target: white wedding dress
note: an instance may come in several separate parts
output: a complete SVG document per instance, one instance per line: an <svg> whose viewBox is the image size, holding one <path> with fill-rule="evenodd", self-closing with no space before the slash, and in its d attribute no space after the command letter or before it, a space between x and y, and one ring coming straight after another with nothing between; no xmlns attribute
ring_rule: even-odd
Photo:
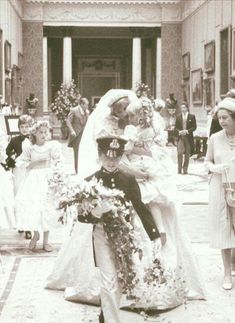
<svg viewBox="0 0 235 323"><path fill-rule="evenodd" d="M189 240L182 231L178 221L177 216L179 209L177 204L173 197L169 198L169 196L164 178L168 177L167 184L169 179L169 166L171 162L164 148L158 148L154 146L154 155L157 162L157 166L153 158L134 160L135 166L138 167L138 162L147 169L151 170L152 165L157 172L165 174L156 178L151 189L155 186L154 194L158 191L157 195L162 203L160 205L164 226L167 236L167 243L160 251L160 256L166 270L168 283L155 286L150 285L149 287L142 281L145 273L144 267L148 267L151 263L153 259L154 242L150 241L137 215L134 221L134 227L137 234L137 242L143 250L144 257L141 262L135 259L135 269L141 282L135 286L135 293L139 300L133 307L140 308L163 309L172 308L181 304L187 299L205 299L205 293L204 286L196 259L192 251L192 247ZM48 278L47 284L47 288L54 289L65 289L65 299L68 300L95 304L99 304L99 270L94 265L92 243L92 234L93 226L89 224L77 223L67 241L62 247L59 254L53 271ZM98 157L96 147L95 138L99 132L94 130L97 125L94 121L99 117L99 126L101 130L110 131L110 124L114 135L115 129L115 119L110 120L110 112L101 100L98 106L97 115L91 115L82 137L81 144L79 151L79 168L81 164L84 171L84 178L99 169ZM150 195L150 191L145 184L141 187L140 183L141 193L148 193L143 201L147 203L151 200ZM134 304L123 295L121 301L121 306L126 308ZM94 153L96 163L91 163L85 166L91 159L92 148Z"/></svg>

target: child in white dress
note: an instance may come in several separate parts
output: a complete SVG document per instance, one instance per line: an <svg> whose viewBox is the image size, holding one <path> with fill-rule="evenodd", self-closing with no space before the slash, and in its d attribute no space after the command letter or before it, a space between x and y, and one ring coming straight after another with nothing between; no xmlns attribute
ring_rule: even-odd
<svg viewBox="0 0 235 323"><path fill-rule="evenodd" d="M182 281L184 281L187 290L186 299L203 299L205 295L204 285L201 277L199 268L188 237L182 229L178 218L178 214L180 210L179 196L172 175L174 171L174 166L165 146L166 142L166 137L160 123L159 128L156 119L154 121L154 114L151 101L144 99L140 111L134 108L128 111L130 125L126 126L124 132L124 136L128 141L125 147L127 160L122 159L122 169L135 176L139 185L143 202L148 206L151 212L160 233L162 244L160 252L163 263L172 273L172 278L175 283L173 290L164 289L163 284L158 288L150 288L147 293L146 286L138 286L141 300L136 306L143 307L148 293L152 294L149 306L158 309L165 309L179 305L182 301ZM140 238L139 245L141 245L145 255L148 257L148 253L151 249L136 218L134 218L134 227ZM139 275L144 270L140 268ZM149 253L150 260L153 256ZM142 262L147 261L146 257Z"/></svg>
<svg viewBox="0 0 235 323"><path fill-rule="evenodd" d="M159 116L156 118L151 102L145 98L142 101L142 108L136 112L135 107L133 111L129 111L129 119L130 125L126 126L124 132L124 136L128 141L125 147L127 159L123 161L122 166L124 170L126 166L128 172L132 171L134 176L137 178L141 191L141 195L144 203L148 204L150 208L161 233L162 241L164 244L166 237L159 205L173 205L178 199L177 191L172 182L171 174L172 175L174 166L165 146L167 141L166 135Z"/></svg>
<svg viewBox="0 0 235 323"><path fill-rule="evenodd" d="M52 251L52 246L48 243L49 234L49 230L56 225L59 217L58 211L56 211L53 197L48 189L48 177L53 170L53 166L57 165L62 162L62 158L59 143L47 141L49 133L49 125L47 121L42 120L36 122L32 127L30 131L30 140L26 139L23 143L22 149L22 153L16 160L16 166L19 167L25 166L27 170L27 175L24 181L19 188L16 198L16 208L17 226L20 230L29 231L34 231L34 235L30 242L29 247L32 251L36 248L36 244L40 237L39 231L43 231L43 249L48 252Z"/></svg>

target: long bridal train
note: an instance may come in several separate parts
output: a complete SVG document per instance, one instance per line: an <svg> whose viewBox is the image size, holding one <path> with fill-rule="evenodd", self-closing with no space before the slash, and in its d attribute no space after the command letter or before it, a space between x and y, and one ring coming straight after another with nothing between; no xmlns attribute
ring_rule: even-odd
<svg viewBox="0 0 235 323"><path fill-rule="evenodd" d="M205 299L205 292L203 282L196 259L192 251L192 247L190 242L181 229L176 216L177 210L172 204L171 206L161 206L161 211L163 215L163 224L167 233L167 243L160 251L160 256L167 274L166 273L167 282L163 284L152 285L148 286L143 280L145 273L145 268L149 266L153 258L154 244L148 238L138 217L135 217L134 226L137 233L137 237L139 244L143 250L144 255L142 261L135 261L136 268L135 269L140 281L136 286L134 291L138 299L134 304L123 295L121 301L121 307L161 309L167 309L172 308L181 304L186 300L199 299ZM91 235L93 229L91 224L76 223L74 227L71 235L60 251L52 273L48 278L46 288L53 289L65 290L64 295L66 300L99 305L100 300L99 297L100 283L99 270L94 263Z"/></svg>
<svg viewBox="0 0 235 323"><path fill-rule="evenodd" d="M93 225L79 222L74 225L71 233L63 244L58 255L54 268L47 280L46 289L65 290L65 300L83 302L99 305L100 301L100 283L99 268L95 266L93 256L92 235Z"/></svg>

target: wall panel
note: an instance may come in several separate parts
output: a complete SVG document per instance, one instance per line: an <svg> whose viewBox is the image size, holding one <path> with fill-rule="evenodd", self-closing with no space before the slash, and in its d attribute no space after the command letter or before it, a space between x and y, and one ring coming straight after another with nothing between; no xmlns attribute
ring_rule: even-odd
<svg viewBox="0 0 235 323"><path fill-rule="evenodd" d="M181 33L182 33L180 24L163 24L161 33L162 43L162 98L165 99L169 96L169 93L174 92L177 99L181 102L181 84L182 72L181 59L182 47L181 49L182 40Z"/></svg>
<svg viewBox="0 0 235 323"><path fill-rule="evenodd" d="M40 116L43 112L43 58L43 26L42 22L23 22L23 47L24 51L23 64L24 86L23 97L23 103L27 97L28 97L30 93L34 93L37 98L38 98L39 102L38 107L39 105L38 113Z"/></svg>
<svg viewBox="0 0 235 323"><path fill-rule="evenodd" d="M215 72L208 74L204 72L203 75L204 78L210 77L214 77L215 81L215 100L220 100L220 45L220 30L230 25L235 29L235 1L231 0L208 0L203 2L201 0L197 8L193 6L192 2L190 1L185 2L182 14L184 18L182 24L182 54L189 50L191 57L191 69L202 68L204 71L204 45L210 41L215 40ZM206 116L204 107L204 103L199 106L193 106L191 101L191 109L196 115L200 125L200 123L206 122Z"/></svg>

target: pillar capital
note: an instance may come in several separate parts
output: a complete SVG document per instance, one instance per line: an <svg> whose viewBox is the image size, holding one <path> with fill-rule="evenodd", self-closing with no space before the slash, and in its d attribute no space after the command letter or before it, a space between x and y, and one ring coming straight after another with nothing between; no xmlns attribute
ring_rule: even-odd
<svg viewBox="0 0 235 323"><path fill-rule="evenodd" d="M129 27L129 30L133 38L137 37L140 38L154 38L161 37L161 28L159 27Z"/></svg>
<svg viewBox="0 0 235 323"><path fill-rule="evenodd" d="M73 28L71 27L63 27L62 29L62 33L63 37L72 37Z"/></svg>
<svg viewBox="0 0 235 323"><path fill-rule="evenodd" d="M129 29L132 36L134 38L136 37L141 38L143 34L143 28L139 27L130 27Z"/></svg>

